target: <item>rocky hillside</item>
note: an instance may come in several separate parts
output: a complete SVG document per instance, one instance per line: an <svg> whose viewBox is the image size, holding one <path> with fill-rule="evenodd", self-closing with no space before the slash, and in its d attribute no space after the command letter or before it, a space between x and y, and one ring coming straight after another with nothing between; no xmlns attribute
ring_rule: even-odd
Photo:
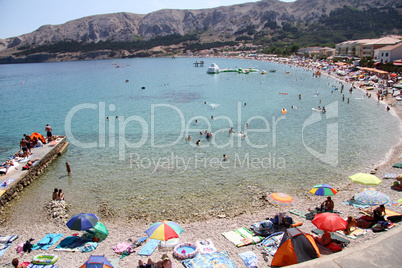
<svg viewBox="0 0 402 268"><path fill-rule="evenodd" d="M258 2L198 10L178 10L166 9L146 14L119 13L91 16L75 20L59 25L46 25L33 32L16 37L0 40L0 53L4 56L4 52L31 49L39 46L55 44L62 42L78 42L82 44L97 43L101 41L112 42L132 42L148 40L158 37L173 35L197 34L198 42L232 41L245 34L249 38L260 37L279 27L299 25L301 27L315 23L330 15L335 9L348 6L357 10L367 10L374 7L381 9L392 8L401 13L402 5L400 0L299 0L289 3L272 0L262 0Z"/></svg>

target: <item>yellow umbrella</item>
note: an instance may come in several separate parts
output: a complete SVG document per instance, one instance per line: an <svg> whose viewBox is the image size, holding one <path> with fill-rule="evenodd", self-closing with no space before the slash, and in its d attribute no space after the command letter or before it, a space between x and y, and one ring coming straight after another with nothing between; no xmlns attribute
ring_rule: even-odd
<svg viewBox="0 0 402 268"><path fill-rule="evenodd" d="M382 181L374 175L365 173L358 173L356 174L351 176L348 178L354 182L366 185L377 185L381 183L382 183Z"/></svg>

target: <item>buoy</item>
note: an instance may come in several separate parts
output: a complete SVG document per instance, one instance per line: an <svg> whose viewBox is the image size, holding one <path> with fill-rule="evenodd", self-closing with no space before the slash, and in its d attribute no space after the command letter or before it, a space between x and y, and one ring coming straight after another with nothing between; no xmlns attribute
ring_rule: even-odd
<svg viewBox="0 0 402 268"><path fill-rule="evenodd" d="M287 112L287 110L286 109L282 109L282 114L286 114Z"/></svg>
<svg viewBox="0 0 402 268"><path fill-rule="evenodd" d="M145 87L142 87L142 89L145 89Z"/></svg>

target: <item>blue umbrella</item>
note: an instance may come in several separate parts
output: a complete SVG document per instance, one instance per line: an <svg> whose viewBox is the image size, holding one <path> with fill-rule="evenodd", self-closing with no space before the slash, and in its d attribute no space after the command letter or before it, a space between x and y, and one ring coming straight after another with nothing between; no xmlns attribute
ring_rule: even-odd
<svg viewBox="0 0 402 268"><path fill-rule="evenodd" d="M359 193L354 196L355 200L368 205L378 205L385 204L389 202L390 202L390 198L386 194L376 191L370 190L366 190L366 191Z"/></svg>
<svg viewBox="0 0 402 268"><path fill-rule="evenodd" d="M96 215L88 213L80 213L70 217L69 221L66 223L67 227L72 230L86 230L90 228L93 228L98 222L98 218Z"/></svg>

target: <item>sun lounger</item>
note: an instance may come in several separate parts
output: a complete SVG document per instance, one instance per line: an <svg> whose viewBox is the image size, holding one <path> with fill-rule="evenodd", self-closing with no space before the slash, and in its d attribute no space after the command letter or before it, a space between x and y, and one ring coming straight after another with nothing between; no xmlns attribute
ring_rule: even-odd
<svg viewBox="0 0 402 268"><path fill-rule="evenodd" d="M63 235L64 234L58 233L49 233L42 239L37 243L33 245L32 250L37 250L39 249L46 250L51 246L57 242Z"/></svg>
<svg viewBox="0 0 402 268"><path fill-rule="evenodd" d="M330 233L331 235L331 239L340 241L340 242L348 244L350 243L350 240L347 239L340 236L335 233ZM315 234L320 235L324 234L324 231L318 229L314 229L311 231Z"/></svg>
<svg viewBox="0 0 402 268"><path fill-rule="evenodd" d="M138 255L143 256L151 256L152 254L158 246L160 242L160 240L153 239L149 239L148 241L138 253Z"/></svg>
<svg viewBox="0 0 402 268"><path fill-rule="evenodd" d="M243 227L227 232L222 233L223 236L238 247L242 247L243 246L252 244L256 244L262 241L263 237L259 236L255 236L250 230L244 227Z"/></svg>

